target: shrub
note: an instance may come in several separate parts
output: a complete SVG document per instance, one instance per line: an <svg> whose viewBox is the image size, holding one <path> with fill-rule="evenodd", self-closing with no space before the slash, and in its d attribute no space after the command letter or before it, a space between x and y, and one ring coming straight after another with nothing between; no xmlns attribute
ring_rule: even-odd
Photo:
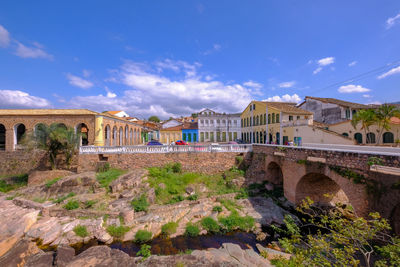
<svg viewBox="0 0 400 267"><path fill-rule="evenodd" d="M135 242L138 243L145 243L151 240L152 238L152 233L148 231L144 230L138 230L135 236Z"/></svg>
<svg viewBox="0 0 400 267"><path fill-rule="evenodd" d="M130 228L126 226L121 226L109 225L111 226L107 226L106 231L112 236L118 239L122 238L125 234L126 233L128 232Z"/></svg>
<svg viewBox="0 0 400 267"><path fill-rule="evenodd" d="M79 208L79 202L76 200L69 200L65 206L64 204L64 208L68 210L71 210Z"/></svg>
<svg viewBox="0 0 400 267"><path fill-rule="evenodd" d="M68 198L75 196L76 194L72 192L70 192L70 193L64 196L60 197L53 201L53 203L57 203L58 204L62 202Z"/></svg>
<svg viewBox="0 0 400 267"><path fill-rule="evenodd" d="M165 224L164 224L161 229L162 234L168 236L172 234L176 233L177 227L178 227L178 223L174 222L169 222Z"/></svg>
<svg viewBox="0 0 400 267"><path fill-rule="evenodd" d="M146 211L148 210L149 204L147 200L147 196L144 194L141 195L141 196L132 200L131 204L134 209L135 212Z"/></svg>
<svg viewBox="0 0 400 267"><path fill-rule="evenodd" d="M214 206L212 210L214 212L219 212L217 213L222 212L222 207L220 206Z"/></svg>
<svg viewBox="0 0 400 267"><path fill-rule="evenodd" d="M187 200L194 201L198 199L198 195L196 194L194 194L189 196L188 195Z"/></svg>
<svg viewBox="0 0 400 267"><path fill-rule="evenodd" d="M185 198L181 195L177 195L179 196L174 196L169 202L169 204L171 204L183 201L184 199Z"/></svg>
<svg viewBox="0 0 400 267"><path fill-rule="evenodd" d="M107 162L104 163L98 166L97 172L105 172L109 171L111 167L109 163Z"/></svg>
<svg viewBox="0 0 400 267"><path fill-rule="evenodd" d="M151 246L146 244L142 244L139 251L137 252L136 256L142 256L143 258L147 258L151 256Z"/></svg>
<svg viewBox="0 0 400 267"><path fill-rule="evenodd" d="M229 199L218 199L218 203L219 201L225 208L231 212L236 212L238 208L239 209L243 208L234 201Z"/></svg>
<svg viewBox="0 0 400 267"><path fill-rule="evenodd" d="M209 217L206 217L202 219L201 222L202 227L210 233L218 233L220 231L220 227L219 225L213 218Z"/></svg>
<svg viewBox="0 0 400 267"><path fill-rule="evenodd" d="M113 181L117 179L118 177L126 172L125 170L115 169L110 169L104 172L97 173L96 177L101 186L109 190L109 184Z"/></svg>
<svg viewBox="0 0 400 267"><path fill-rule="evenodd" d="M85 202L85 208L87 209L93 207L94 204L96 204L96 201L94 200L89 200Z"/></svg>
<svg viewBox="0 0 400 267"><path fill-rule="evenodd" d="M185 230L185 235L191 237L195 237L199 235L200 231L199 227L198 227L192 223L190 222L188 223L187 224Z"/></svg>
<svg viewBox="0 0 400 267"><path fill-rule="evenodd" d="M224 217L219 218L219 222L223 225L224 229L229 232L235 230L247 231L251 230L254 226L255 222L254 218L247 216L241 217L237 212L233 212L230 216Z"/></svg>
<svg viewBox="0 0 400 267"><path fill-rule="evenodd" d="M177 162L173 164L172 167L172 171L175 173L181 173L182 169L182 164L178 162Z"/></svg>
<svg viewBox="0 0 400 267"><path fill-rule="evenodd" d="M236 193L235 199L245 199L249 197L249 194L247 189L245 188L241 188L237 194Z"/></svg>
<svg viewBox="0 0 400 267"><path fill-rule="evenodd" d="M4 179L5 178L0 178L0 192L1 192L5 193L16 189L27 185L28 181L28 174L20 174L22 175L17 175L10 178Z"/></svg>
<svg viewBox="0 0 400 267"><path fill-rule="evenodd" d="M77 236L84 237L88 236L88 234L86 226L78 225L74 227L73 230Z"/></svg>

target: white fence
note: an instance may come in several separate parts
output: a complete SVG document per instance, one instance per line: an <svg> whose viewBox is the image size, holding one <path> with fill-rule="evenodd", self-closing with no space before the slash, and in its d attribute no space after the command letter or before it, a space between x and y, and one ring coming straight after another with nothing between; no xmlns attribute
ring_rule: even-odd
<svg viewBox="0 0 400 267"><path fill-rule="evenodd" d="M146 146L117 146L113 147L107 146L82 146L78 149L80 154L122 154L145 153L177 153L192 152L196 153L207 152L252 152L252 144L228 144L226 145L181 145L183 146L175 145Z"/></svg>

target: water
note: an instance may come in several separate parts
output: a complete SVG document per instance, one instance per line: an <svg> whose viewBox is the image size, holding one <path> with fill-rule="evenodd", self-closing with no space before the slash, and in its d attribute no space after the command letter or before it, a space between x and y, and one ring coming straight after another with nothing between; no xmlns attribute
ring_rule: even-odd
<svg viewBox="0 0 400 267"><path fill-rule="evenodd" d="M256 244L259 243L265 246L267 241L260 242L256 240L255 234L243 232L231 232L231 233L211 235L205 235L194 237L179 236L174 238L157 237L148 243L151 247L151 253L158 255L173 255L183 253L188 250L202 250L210 248L220 248L223 243L231 243L238 244L243 249L247 249L251 248L257 251ZM136 256L136 253L140 250L140 245L131 241L129 242L116 242L110 245L111 248L118 249L126 253L131 256ZM93 246L101 245L98 241L94 240L80 247L76 247L76 255Z"/></svg>

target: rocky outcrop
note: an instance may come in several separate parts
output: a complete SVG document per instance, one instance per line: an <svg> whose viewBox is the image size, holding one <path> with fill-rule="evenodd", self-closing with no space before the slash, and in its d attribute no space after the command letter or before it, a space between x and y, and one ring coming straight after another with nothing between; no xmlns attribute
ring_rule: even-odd
<svg viewBox="0 0 400 267"><path fill-rule="evenodd" d="M90 189L94 191L101 187L97 181L95 172L85 172L82 173L65 177L59 180L48 188L46 189L47 193L51 196L60 195L72 192L76 194L81 194L86 193Z"/></svg>
<svg viewBox="0 0 400 267"><path fill-rule="evenodd" d="M37 185L42 184L48 181L56 178L63 177L71 175L73 175L73 172L65 170L51 170L41 171L35 170L30 173L28 179L28 186Z"/></svg>
<svg viewBox="0 0 400 267"><path fill-rule="evenodd" d="M41 251L36 245L36 243L25 239L23 239L18 242L0 258L0 266L23 266L25 265L28 258L29 257L36 254L40 253Z"/></svg>
<svg viewBox="0 0 400 267"><path fill-rule="evenodd" d="M138 188L145 179L143 178L147 175L148 171L144 169L141 169L137 170L131 171L121 176L117 179L112 182L109 187L110 187L110 191L113 193L120 192L126 189Z"/></svg>

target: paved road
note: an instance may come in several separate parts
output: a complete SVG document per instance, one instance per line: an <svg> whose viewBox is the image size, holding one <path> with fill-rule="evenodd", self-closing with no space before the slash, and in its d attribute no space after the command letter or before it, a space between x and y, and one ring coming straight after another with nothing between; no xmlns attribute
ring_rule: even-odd
<svg viewBox="0 0 400 267"><path fill-rule="evenodd" d="M351 152L365 153L381 155L387 155L400 156L400 148L398 147L391 147L371 146L349 145L327 144L304 143L302 146L304 148L308 148L326 150L340 151Z"/></svg>

